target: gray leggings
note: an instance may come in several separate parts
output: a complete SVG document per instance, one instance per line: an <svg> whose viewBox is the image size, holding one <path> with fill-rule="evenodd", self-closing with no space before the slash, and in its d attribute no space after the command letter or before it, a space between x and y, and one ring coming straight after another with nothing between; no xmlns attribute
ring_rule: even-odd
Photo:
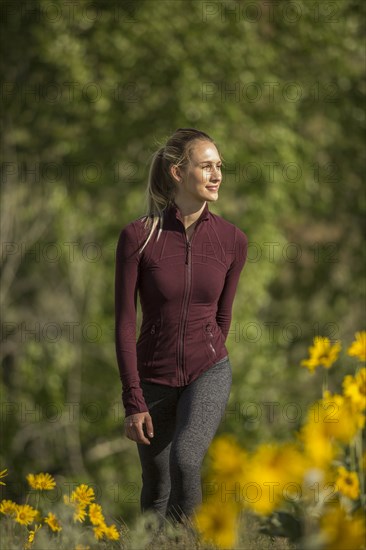
<svg viewBox="0 0 366 550"><path fill-rule="evenodd" d="M154 430L154 438L149 438L151 445L137 444L142 470L142 488L140 501L141 511L152 510L156 512L160 519L165 517L180 522L191 515L195 507L202 502L201 467L205 455L222 419L229 396L232 382L232 372L229 357L227 356L220 360L187 386L175 387L141 381L144 397L152 419Z"/></svg>

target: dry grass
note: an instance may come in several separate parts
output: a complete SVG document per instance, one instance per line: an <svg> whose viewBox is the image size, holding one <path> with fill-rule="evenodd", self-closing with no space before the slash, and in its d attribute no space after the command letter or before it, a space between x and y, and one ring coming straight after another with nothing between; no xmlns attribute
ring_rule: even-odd
<svg viewBox="0 0 366 550"><path fill-rule="evenodd" d="M135 527L130 534L130 539L126 547L129 550L217 550L215 545L200 542L195 532L189 524L177 525L173 525L167 519L161 527L154 516L146 513L137 521ZM239 526L239 543L234 550L251 550L255 549L264 550L301 550L299 546L290 541L284 537L273 537L260 533L260 522L254 515L248 512L243 512L240 517Z"/></svg>

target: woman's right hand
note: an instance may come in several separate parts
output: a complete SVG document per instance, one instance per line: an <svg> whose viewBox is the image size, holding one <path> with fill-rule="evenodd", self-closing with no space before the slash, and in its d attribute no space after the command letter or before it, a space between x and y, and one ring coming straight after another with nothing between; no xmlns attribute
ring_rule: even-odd
<svg viewBox="0 0 366 550"><path fill-rule="evenodd" d="M150 445L150 441L145 437L143 429L143 424L145 424L147 433L149 437L154 437L152 419L149 412L143 412L141 413L137 413L126 417L124 422L125 426L125 435L130 439L138 443Z"/></svg>

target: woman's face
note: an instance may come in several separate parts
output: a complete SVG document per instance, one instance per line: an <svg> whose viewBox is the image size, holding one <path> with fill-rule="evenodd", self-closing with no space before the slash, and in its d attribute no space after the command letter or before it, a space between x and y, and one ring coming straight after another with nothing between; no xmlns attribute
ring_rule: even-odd
<svg viewBox="0 0 366 550"><path fill-rule="evenodd" d="M221 168L222 164L217 148L212 142L197 140L194 144L191 150L191 158L189 163L182 169L176 171L176 175L181 179L177 181L178 187L177 196L182 199L195 199L200 202L205 201L216 201L218 198L218 190L222 180Z"/></svg>

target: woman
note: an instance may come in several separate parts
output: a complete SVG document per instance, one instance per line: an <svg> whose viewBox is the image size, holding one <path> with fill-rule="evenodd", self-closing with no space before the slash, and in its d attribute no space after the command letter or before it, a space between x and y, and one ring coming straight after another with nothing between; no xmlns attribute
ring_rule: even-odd
<svg viewBox="0 0 366 550"><path fill-rule="evenodd" d="M202 502L201 477L200 471L204 457L221 421L230 393L232 378L231 366L225 344L231 321L233 302L240 275L247 257L247 237L238 227L209 211L208 203L217 201L222 180L220 155L212 138L198 130L188 128L177 130L153 156L147 190L148 214L131 222L121 231L117 245L115 283L116 350L123 390L122 397L126 414L125 431L127 438L136 441L142 468L141 510L154 510L160 518L169 518L182 523L189 519L197 505ZM136 344L136 308L137 292L139 292L143 318L139 338Z"/></svg>

